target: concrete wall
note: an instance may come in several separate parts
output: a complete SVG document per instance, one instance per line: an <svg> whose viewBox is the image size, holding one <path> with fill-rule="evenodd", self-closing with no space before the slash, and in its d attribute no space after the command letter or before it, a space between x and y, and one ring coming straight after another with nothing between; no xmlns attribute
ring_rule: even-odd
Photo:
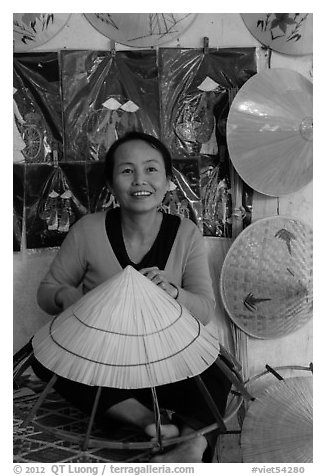
<svg viewBox="0 0 326 476"><path fill-rule="evenodd" d="M245 375L252 375L262 370L267 362L271 365L308 364L312 359L312 322L293 334L280 339L268 340L260 340L247 337L244 333L230 331L230 325L220 300L218 289L219 274L223 260L232 240L208 238L204 238L210 258L211 270L215 287L217 303L216 322L222 342L231 347L232 336L237 335L236 352L243 362ZM19 253L14 253L14 350L20 348L49 317L38 308L35 298L36 290L39 282L57 250L39 250L35 252L25 250ZM164 45L164 47L186 47L197 48L203 46L203 37L209 37L209 48L242 47L262 46L251 36L238 13L200 13L186 32L177 39ZM98 33L88 22L82 14L73 13L62 31L46 44L34 49L40 51L53 51L66 48L71 49L84 49L105 50L110 48L110 40ZM296 217L312 226L312 184L308 184L303 190L280 199L270 198L255 192L253 208L253 220L279 214ZM297 57L273 53L271 57L271 68L282 67L294 70L312 80L312 55ZM124 50L129 48L117 43L116 50Z"/></svg>

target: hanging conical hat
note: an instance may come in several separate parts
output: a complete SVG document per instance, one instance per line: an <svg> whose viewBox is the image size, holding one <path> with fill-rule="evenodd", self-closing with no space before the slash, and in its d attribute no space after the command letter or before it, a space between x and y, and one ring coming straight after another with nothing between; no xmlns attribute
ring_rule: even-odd
<svg viewBox="0 0 326 476"><path fill-rule="evenodd" d="M196 14L190 13L83 13L91 25L98 31L105 36L123 45L138 47L150 47L164 44L180 36L192 23L196 19Z"/></svg>
<svg viewBox="0 0 326 476"><path fill-rule="evenodd" d="M310 13L244 13L240 15L251 34L264 45L278 52L291 55L304 55L313 53L313 15Z"/></svg>
<svg viewBox="0 0 326 476"><path fill-rule="evenodd" d="M42 328L33 338L33 345L35 356L44 366L63 377L89 385L104 386L119 388L141 388L167 384L200 374L216 360L219 352L219 345L216 337L212 334L180 304L147 278L130 266L88 293Z"/></svg>
<svg viewBox="0 0 326 476"><path fill-rule="evenodd" d="M241 436L241 445L244 463L312 463L313 414L312 407L312 377L295 377L280 381L270 386L259 395L255 399L250 405L243 424Z"/></svg>
<svg viewBox="0 0 326 476"><path fill-rule="evenodd" d="M72 13L13 13L13 26L14 48L14 52L22 52L29 51L34 48L42 45L50 40L61 31L68 21Z"/></svg>
<svg viewBox="0 0 326 476"><path fill-rule="evenodd" d="M312 83L299 73L283 68L275 68L259 73L251 77L241 88L235 97L231 105L227 121L227 144L231 160L240 177L251 187L258 192L272 196L279 196L297 191L311 181L313 176L313 157L312 124L313 108Z"/></svg>
<svg viewBox="0 0 326 476"><path fill-rule="evenodd" d="M238 327L251 336L266 339L276 338L293 332L305 324L312 317L313 289L313 238L311 228L298 220L279 216L260 219L243 230L234 241L227 254L223 263L220 279L220 288L223 304L230 317Z"/></svg>

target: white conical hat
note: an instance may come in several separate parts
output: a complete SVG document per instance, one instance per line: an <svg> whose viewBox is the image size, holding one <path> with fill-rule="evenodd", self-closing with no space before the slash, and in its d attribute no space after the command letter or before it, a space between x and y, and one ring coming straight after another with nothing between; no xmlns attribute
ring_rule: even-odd
<svg viewBox="0 0 326 476"><path fill-rule="evenodd" d="M227 121L227 142L230 158L234 167L241 178L253 189L269 196L280 196L295 192L307 185L313 179L313 85L309 80L299 73L285 68L273 68L253 75L240 89L231 105Z"/></svg>
<svg viewBox="0 0 326 476"><path fill-rule="evenodd" d="M280 381L270 386L257 396L250 406L244 420L241 436L241 445L244 463L312 463L313 416L312 405L312 396L313 390L312 377L295 377Z"/></svg>
<svg viewBox="0 0 326 476"><path fill-rule="evenodd" d="M44 366L61 376L84 384L128 389L151 387L171 383L200 374L216 360L219 352L219 344L215 336L174 299L131 266L127 266L123 271L88 293L42 328L33 338L33 345L35 356Z"/></svg>

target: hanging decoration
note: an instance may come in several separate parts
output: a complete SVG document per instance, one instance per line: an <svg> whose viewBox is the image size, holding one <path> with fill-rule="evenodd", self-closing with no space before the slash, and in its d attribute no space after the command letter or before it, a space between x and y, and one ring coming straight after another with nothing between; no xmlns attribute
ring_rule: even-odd
<svg viewBox="0 0 326 476"><path fill-rule="evenodd" d="M313 145L312 138L313 116L313 96L312 83L299 73L286 69L275 68L260 72L251 78L242 86L232 103L227 121L227 143L232 163L240 176L250 187L259 192L271 196L279 196L295 192L306 185L312 180L313 172Z"/></svg>
<svg viewBox="0 0 326 476"><path fill-rule="evenodd" d="M43 45L59 33L67 23L72 13L13 13L13 24L14 46L14 52L26 52L36 47Z"/></svg>
<svg viewBox="0 0 326 476"><path fill-rule="evenodd" d="M17 126L17 122L22 128L25 123L25 121L20 113L19 109L14 96L18 89L13 88L13 159L14 163L24 162L24 156L21 152L25 149L26 145L21 135Z"/></svg>
<svg viewBox="0 0 326 476"><path fill-rule="evenodd" d="M311 228L297 220L279 216L275 216L262 219L249 226L238 235L227 254L222 267L220 278L220 287L221 297L225 308L233 322L242 330L250 336L263 339L272 339L289 334L300 328L312 318L313 292L313 244Z"/></svg>
<svg viewBox="0 0 326 476"><path fill-rule="evenodd" d="M99 32L105 36L121 44L133 47L151 47L161 45L177 38L183 34L196 18L196 14L190 13L83 13L91 25Z"/></svg>
<svg viewBox="0 0 326 476"><path fill-rule="evenodd" d="M21 150L21 154L25 163L51 163L53 150L57 150L60 160L63 152L63 138L62 109L59 79L58 53L48 52L46 53L28 53L14 54L14 72L13 76L14 88L14 136L18 145L19 135L25 145ZM16 162L18 158L16 153Z"/></svg>
<svg viewBox="0 0 326 476"><path fill-rule="evenodd" d="M269 386L262 392L256 396L253 402L251 402L243 423L241 435L241 446L244 463L313 463L313 386L312 377L292 377L280 381Z"/></svg>
<svg viewBox="0 0 326 476"><path fill-rule="evenodd" d="M232 237L232 199L230 187L230 182L228 165L228 161L219 160L219 157L212 157L209 156L201 158L201 168L200 172L201 184L202 212L203 226L204 236L227 237Z"/></svg>
<svg viewBox="0 0 326 476"><path fill-rule="evenodd" d="M137 52L115 52L62 51L62 79L64 102L64 112L66 144L66 160L103 160L106 152L113 142L130 130L137 130L149 133L155 136L159 135L159 106L156 58L156 53L151 51Z"/></svg>
<svg viewBox="0 0 326 476"><path fill-rule="evenodd" d="M174 157L204 154L216 155L221 143L225 142L225 126L223 136L223 128L222 119L226 119L229 108L229 91L240 86L257 71L255 49L228 49L218 50L208 49L206 52L202 49L183 50L171 48L161 48L159 52L159 70L161 94L161 114L162 134L171 150Z"/></svg>
<svg viewBox="0 0 326 476"><path fill-rule="evenodd" d="M277 52L290 55L305 55L313 53L313 13L242 13L241 16L246 26L252 35L265 46Z"/></svg>
<svg viewBox="0 0 326 476"><path fill-rule="evenodd" d="M91 291L44 326L33 338L33 345L35 356L43 365L61 376L87 385L104 386L127 389L151 387L171 383L198 375L208 368L217 359L219 352L219 344L215 336L211 333L181 305L164 291L132 267L128 265L123 271Z"/></svg>
<svg viewBox="0 0 326 476"><path fill-rule="evenodd" d="M75 221L88 212L87 203L87 190L85 172L85 164L63 164L59 167L55 160L55 166L29 166L26 172L26 230L27 248L56 246L60 246L71 226Z"/></svg>

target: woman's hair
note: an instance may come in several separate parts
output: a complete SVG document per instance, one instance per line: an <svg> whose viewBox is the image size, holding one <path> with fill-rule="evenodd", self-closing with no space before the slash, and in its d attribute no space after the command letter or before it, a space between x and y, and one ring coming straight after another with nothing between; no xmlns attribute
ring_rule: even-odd
<svg viewBox="0 0 326 476"><path fill-rule="evenodd" d="M161 141L155 137L151 135L141 132L132 131L127 133L112 144L105 156L105 161L104 172L106 181L110 184L112 183L113 175L114 161L114 157L115 153L119 146L127 142L137 140L141 140L147 143L152 147L160 152L163 158L165 166L166 176L171 178L173 174L172 169L172 159L169 151L165 145Z"/></svg>

